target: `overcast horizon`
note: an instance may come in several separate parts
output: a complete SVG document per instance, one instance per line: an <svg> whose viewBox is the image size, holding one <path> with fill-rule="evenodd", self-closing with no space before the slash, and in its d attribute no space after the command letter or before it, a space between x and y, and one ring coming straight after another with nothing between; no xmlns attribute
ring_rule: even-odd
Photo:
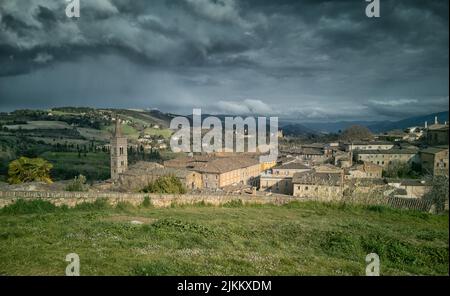
<svg viewBox="0 0 450 296"><path fill-rule="evenodd" d="M26 108L37 109L66 106L153 109L179 114L191 114L193 108L202 108L203 112L212 114L269 115L304 122L327 121L371 121L394 120L449 110L448 1L381 0L381 18L368 18L365 14L366 2L362 0L320 1L300 0L170 0L81 0L81 18L71 20L65 16L66 0L0 0L0 112Z"/></svg>

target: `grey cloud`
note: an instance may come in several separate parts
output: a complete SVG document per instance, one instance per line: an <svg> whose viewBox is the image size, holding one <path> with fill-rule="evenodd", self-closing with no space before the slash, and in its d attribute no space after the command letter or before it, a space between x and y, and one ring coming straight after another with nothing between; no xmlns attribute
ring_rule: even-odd
<svg viewBox="0 0 450 296"><path fill-rule="evenodd" d="M33 105L67 105L77 100L84 104L123 106L124 102L135 107L154 107L175 109L188 113L191 108L204 106L212 111L252 110L261 107L260 102L275 112L293 118L361 118L372 119L396 117L448 108L448 103L437 98L448 98L448 1L383 0L380 19L367 19L364 13L366 1L345 0L341 1L293 0L96 0L82 1L81 19L68 20L64 13L65 2L52 0L0 0L0 108ZM391 106L381 103L396 100L409 101L403 106ZM70 78L72 85L67 84L65 76ZM93 81L87 81L83 76L89 76ZM128 68L126 77L121 73ZM32 93L39 98L30 98Z"/></svg>

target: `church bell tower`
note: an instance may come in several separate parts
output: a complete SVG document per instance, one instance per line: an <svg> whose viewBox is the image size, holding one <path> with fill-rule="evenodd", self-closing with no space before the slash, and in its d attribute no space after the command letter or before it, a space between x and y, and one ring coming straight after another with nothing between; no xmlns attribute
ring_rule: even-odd
<svg viewBox="0 0 450 296"><path fill-rule="evenodd" d="M127 150L127 138L122 135L121 126L120 120L118 116L116 116L115 125L115 129L113 135L111 139L111 180L117 180L120 174L126 171L128 167Z"/></svg>

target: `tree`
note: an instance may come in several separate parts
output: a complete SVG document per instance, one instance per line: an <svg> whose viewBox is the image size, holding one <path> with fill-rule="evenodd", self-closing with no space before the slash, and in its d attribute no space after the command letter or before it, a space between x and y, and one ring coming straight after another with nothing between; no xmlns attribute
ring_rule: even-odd
<svg viewBox="0 0 450 296"><path fill-rule="evenodd" d="M368 140L372 140L373 136L369 129L363 126L355 125L353 125L345 130L340 136L341 140L348 141L355 141Z"/></svg>
<svg viewBox="0 0 450 296"><path fill-rule="evenodd" d="M20 158L9 163L8 172L9 177L8 182L11 184L19 184L29 182L39 181L41 182L52 183L50 176L50 171L53 167L53 165L47 161L41 158L34 158L20 157Z"/></svg>
<svg viewBox="0 0 450 296"><path fill-rule="evenodd" d="M416 176L415 176L413 171L411 165L408 163L397 161L393 161L393 162L389 164L385 170L383 172L383 176L389 178L405 178L418 177Z"/></svg>
<svg viewBox="0 0 450 296"><path fill-rule="evenodd" d="M440 175L434 176L431 180L431 187L432 185L431 191L426 194L423 198L430 200L434 204L436 208L436 212L440 213L445 211L445 205L449 200L449 175Z"/></svg>

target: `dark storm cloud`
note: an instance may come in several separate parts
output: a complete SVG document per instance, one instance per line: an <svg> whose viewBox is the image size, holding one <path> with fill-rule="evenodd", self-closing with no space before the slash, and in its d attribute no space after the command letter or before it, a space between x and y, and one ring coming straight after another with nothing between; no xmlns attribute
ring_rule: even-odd
<svg viewBox="0 0 450 296"><path fill-rule="evenodd" d="M368 19L364 13L367 2L360 0L321 1L311 0L241 0L81 0L81 19L67 20L64 11L66 3L62 0L0 0L0 108L10 109L20 107L49 107L56 105L82 104L118 107L158 107L186 113L193 107L202 107L211 112L260 112L307 120L324 119L388 119L448 109L448 38L448 1L381 0L381 19Z"/></svg>

